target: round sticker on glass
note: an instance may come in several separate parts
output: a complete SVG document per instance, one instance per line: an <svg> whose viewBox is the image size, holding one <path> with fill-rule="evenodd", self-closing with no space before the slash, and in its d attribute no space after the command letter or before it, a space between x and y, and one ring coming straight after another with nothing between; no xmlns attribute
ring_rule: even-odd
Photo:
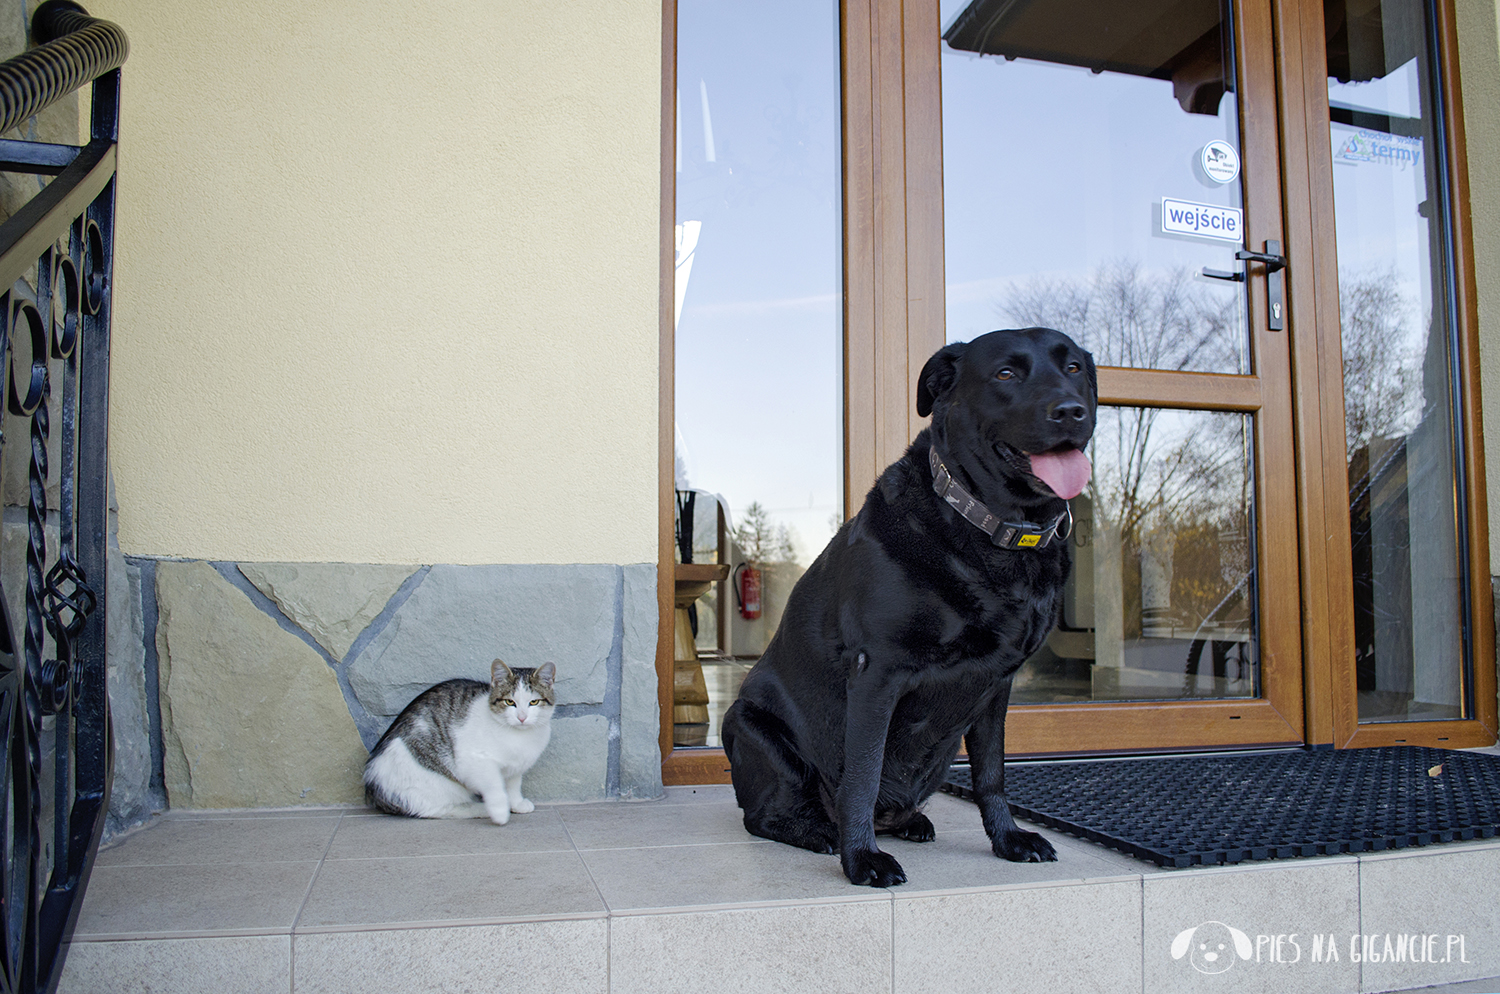
<svg viewBox="0 0 1500 994"><path fill-rule="evenodd" d="M1205 174L1213 181L1220 184L1226 184L1235 180L1240 173L1240 159L1235 149L1225 141L1217 140L1209 143L1202 148L1200 161Z"/></svg>

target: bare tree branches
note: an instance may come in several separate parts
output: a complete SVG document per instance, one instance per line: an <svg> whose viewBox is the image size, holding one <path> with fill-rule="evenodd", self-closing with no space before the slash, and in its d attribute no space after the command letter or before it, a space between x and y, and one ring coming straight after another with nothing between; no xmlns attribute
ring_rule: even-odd
<svg viewBox="0 0 1500 994"><path fill-rule="evenodd" d="M1405 318L1410 305L1398 290L1395 271L1340 274L1340 309L1342 337L1347 457L1352 461L1357 451L1376 439L1403 436L1414 430L1423 414L1422 354L1409 339Z"/></svg>
<svg viewBox="0 0 1500 994"><path fill-rule="evenodd" d="M1176 269L1156 275L1143 273L1137 261L1120 260L1099 268L1088 281L1036 277L1014 289L997 309L1001 315L1024 325L1038 325L1063 329L1094 354L1097 364L1151 369L1232 372L1241 372L1245 334L1242 297L1193 280L1190 270Z"/></svg>
<svg viewBox="0 0 1500 994"><path fill-rule="evenodd" d="M1251 486L1250 421L1243 415L1108 406L1099 410L1093 443L1094 475L1090 485L1095 532L1113 550L1110 569L1125 568L1122 583L1124 635L1139 636L1144 607L1141 572L1148 558L1170 589L1170 615L1191 630L1213 615L1217 622L1248 623L1248 589L1243 582L1251 567L1246 539L1250 532ZM1185 268L1153 273L1128 260L1103 266L1087 279L1034 279L1014 289L996 309L1016 322L1060 328L1093 352L1098 365L1189 371L1245 371L1246 328L1243 295L1202 284Z"/></svg>

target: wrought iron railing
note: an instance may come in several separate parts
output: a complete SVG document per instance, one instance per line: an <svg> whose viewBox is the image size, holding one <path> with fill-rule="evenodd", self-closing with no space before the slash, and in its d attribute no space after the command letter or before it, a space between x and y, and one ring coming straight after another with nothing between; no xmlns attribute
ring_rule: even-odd
<svg viewBox="0 0 1500 994"><path fill-rule="evenodd" d="M7 598L0 596L0 744L5 788L0 807L0 994L55 990L107 813L113 759L106 663L107 440L111 281L120 72L129 47L123 31L66 0L50 0L38 8L31 27L38 46L0 65L0 133L6 133L92 80L90 136L82 146L0 139L0 171L54 177L0 227L0 405L6 413L0 451L27 445L25 504L24 627L18 633ZM16 586L20 564L0 561L0 585ZM60 436L55 473L48 453L54 407ZM0 467L21 471L20 459L3 459Z"/></svg>

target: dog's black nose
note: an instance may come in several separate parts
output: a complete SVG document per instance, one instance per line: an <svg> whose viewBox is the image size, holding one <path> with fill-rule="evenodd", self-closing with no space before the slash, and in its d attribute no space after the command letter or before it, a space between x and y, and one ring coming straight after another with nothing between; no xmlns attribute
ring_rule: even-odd
<svg viewBox="0 0 1500 994"><path fill-rule="evenodd" d="M1087 416L1087 409L1083 404L1075 401L1055 402L1048 407L1048 417L1051 421L1060 422L1070 419L1077 421L1083 421Z"/></svg>

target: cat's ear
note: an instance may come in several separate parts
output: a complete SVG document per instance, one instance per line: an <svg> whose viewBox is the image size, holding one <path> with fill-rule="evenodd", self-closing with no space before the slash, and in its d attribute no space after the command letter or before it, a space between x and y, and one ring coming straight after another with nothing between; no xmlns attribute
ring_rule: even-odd
<svg viewBox="0 0 1500 994"><path fill-rule="evenodd" d="M497 658L492 664L491 671L491 681L492 685L499 685L513 680L514 674L506 664L501 660Z"/></svg>
<svg viewBox="0 0 1500 994"><path fill-rule="evenodd" d="M551 688L553 685L555 677L555 665L551 662L547 662L537 669L534 675L535 682L542 687Z"/></svg>

